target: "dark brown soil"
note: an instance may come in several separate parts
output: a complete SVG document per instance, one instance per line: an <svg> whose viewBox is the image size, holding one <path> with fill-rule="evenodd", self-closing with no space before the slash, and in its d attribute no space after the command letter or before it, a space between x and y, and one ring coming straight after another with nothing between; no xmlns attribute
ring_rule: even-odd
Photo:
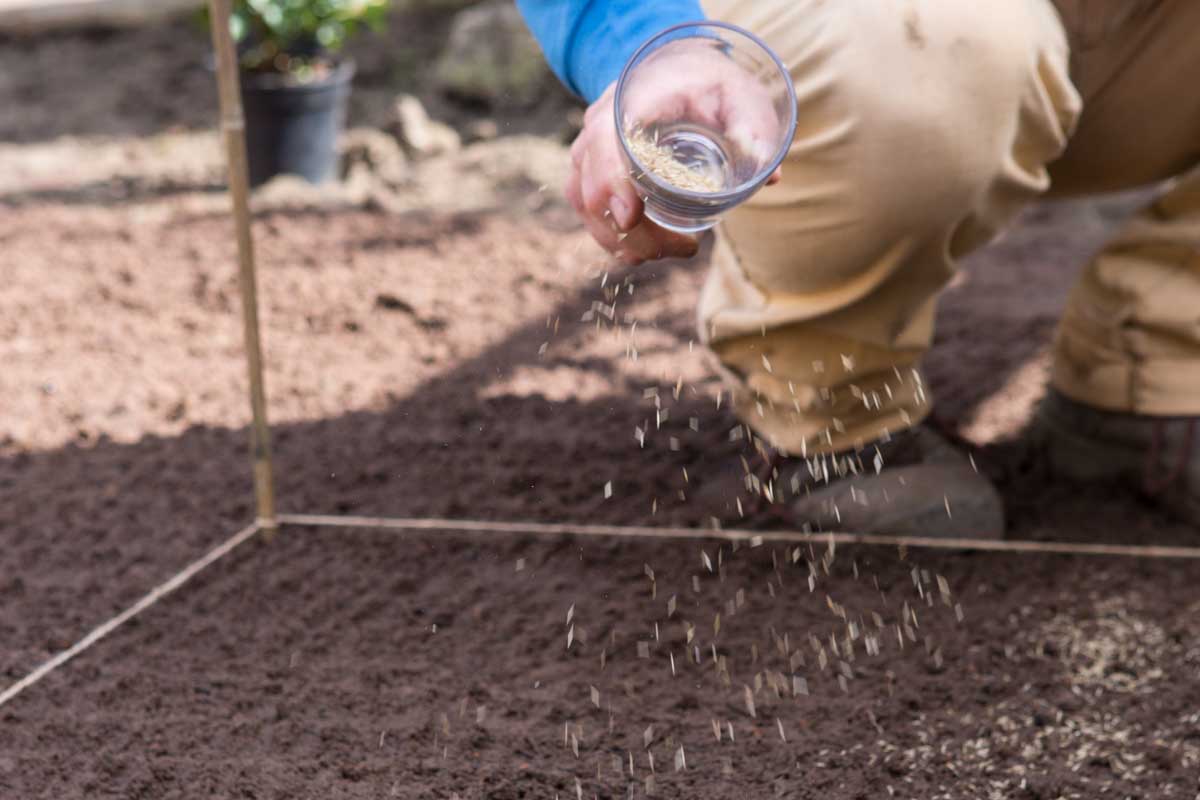
<svg viewBox="0 0 1200 800"><path fill-rule="evenodd" d="M853 549L719 548L711 542L658 543L288 529L272 543L252 543L0 711L0 797L549 798L645 796L693 798L1194 798L1200 761L1197 564ZM278 207L257 217L264 327L281 507L289 511L610 523L706 525L706 514L678 497L741 450L699 349L689 348L701 263L623 270L607 265L552 197L536 212L428 215ZM134 184L121 196L0 194L0 681L8 684L118 611L251 519L245 384L229 219L205 200ZM1069 486L1049 476L1019 435L1045 380L1045 348L1074 271L1131 204L1120 197L1103 203L1035 208L1008 240L974 259L947 294L930 363L940 423L961 433L1007 497L1013 538L1195 543L1195 532L1143 507L1126 486ZM619 327L580 321L616 287ZM658 428L651 388L670 414Z"/></svg>

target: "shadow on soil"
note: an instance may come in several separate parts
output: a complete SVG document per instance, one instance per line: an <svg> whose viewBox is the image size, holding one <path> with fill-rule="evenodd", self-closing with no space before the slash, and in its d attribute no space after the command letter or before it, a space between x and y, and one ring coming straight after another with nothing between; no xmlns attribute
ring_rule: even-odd
<svg viewBox="0 0 1200 800"><path fill-rule="evenodd" d="M482 388L522 365L555 366L537 357L546 330L540 317L381 412L355 412L320 421L275 426L279 504L282 511L627 524L708 525L709 513L678 498L741 453L745 445L728 437L735 420L724 411L715 417L711 402L683 395L671 410L671 425L681 430L674 450L663 435L639 451L631 433L655 412L638 385L593 401L552 401L538 395L481 397ZM0 620L9 645L0 656L0 675L14 679L40 657L68 645L88 624L122 607L253 516L246 431L197 427L176 438L149 437L131 445L106 440L45 452L0 454L0 526L7 544L0 581ZM1184 544L1194 538L1189 529L1168 523L1120 487L1074 487L1053 482L1019 438L980 450L976 460L998 480L1009 505L1011 537ZM986 383L955 387L947 373L933 389L951 397L950 427L1008 378L1000 369ZM577 320L596 297L586 289L553 312ZM690 319L659 321L677 334L682 350L690 334ZM688 431L686 421L692 414L706 419L701 432ZM642 267L639 285L661 281L666 267L653 276ZM961 326L953 302L941 314ZM604 497L604 485L612 481L612 499Z"/></svg>

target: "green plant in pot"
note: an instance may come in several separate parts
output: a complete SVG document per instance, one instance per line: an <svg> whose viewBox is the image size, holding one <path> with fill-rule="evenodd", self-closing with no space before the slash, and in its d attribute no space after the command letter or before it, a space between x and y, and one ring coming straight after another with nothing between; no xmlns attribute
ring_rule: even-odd
<svg viewBox="0 0 1200 800"><path fill-rule="evenodd" d="M354 68L352 61L339 55L345 42L365 25L378 29L383 25L390 0L234 0L230 29L238 45L251 185L259 185L278 174L295 174L317 184L336 174L337 137L344 125Z"/></svg>

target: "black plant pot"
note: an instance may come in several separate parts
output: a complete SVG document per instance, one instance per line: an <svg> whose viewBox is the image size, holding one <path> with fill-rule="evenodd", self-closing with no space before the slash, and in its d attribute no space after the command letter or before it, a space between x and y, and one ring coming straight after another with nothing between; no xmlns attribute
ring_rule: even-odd
<svg viewBox="0 0 1200 800"><path fill-rule="evenodd" d="M249 174L251 186L258 186L279 174L295 174L313 183L321 183L333 177L337 167L337 139L345 124L347 106L354 69L353 62L343 61L324 78L300 85L277 74L243 72L241 76L242 95L246 125Z"/></svg>

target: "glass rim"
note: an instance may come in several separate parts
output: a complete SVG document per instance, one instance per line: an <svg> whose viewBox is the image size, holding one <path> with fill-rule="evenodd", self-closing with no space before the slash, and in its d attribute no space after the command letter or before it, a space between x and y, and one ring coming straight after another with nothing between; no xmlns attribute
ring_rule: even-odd
<svg viewBox="0 0 1200 800"><path fill-rule="evenodd" d="M797 104L794 85L787 67L773 50L757 35L739 26L727 22L711 20L700 20L675 24L657 33L642 44L628 59L619 76L614 92L614 120L621 146L627 157L651 183L667 192L689 199L719 201L733 199L766 180L783 162L788 154L797 123ZM730 31L747 38L769 57L783 78L789 100L789 120L786 126L790 133L769 166L735 187L719 192L703 192L682 188L661 179L638 160L632 152L626 139L621 118L621 102L623 91L633 68L639 64L643 56L665 37L689 28L715 28Z"/></svg>

